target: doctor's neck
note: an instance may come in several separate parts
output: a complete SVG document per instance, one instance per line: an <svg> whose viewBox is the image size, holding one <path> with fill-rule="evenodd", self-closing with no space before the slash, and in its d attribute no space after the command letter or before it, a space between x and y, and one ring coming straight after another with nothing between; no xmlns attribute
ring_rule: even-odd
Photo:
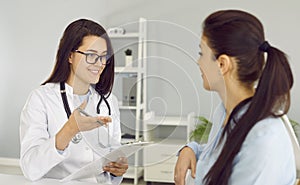
<svg viewBox="0 0 300 185"><path fill-rule="evenodd" d="M88 92L90 85L89 83L86 83L78 79L74 80L75 79L71 79L69 78L66 83L72 87L73 89L73 94L81 95L85 95L87 92L88 94Z"/></svg>

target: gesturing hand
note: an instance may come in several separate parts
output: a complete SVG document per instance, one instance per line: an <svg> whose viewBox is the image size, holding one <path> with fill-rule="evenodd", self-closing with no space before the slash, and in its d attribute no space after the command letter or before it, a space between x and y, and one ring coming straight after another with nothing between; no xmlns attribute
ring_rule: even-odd
<svg viewBox="0 0 300 185"><path fill-rule="evenodd" d="M91 130L97 128L101 126L97 121L100 121L104 123L104 125L108 125L108 123L112 121L110 117L108 116L98 116L94 117L82 115L81 114L78 109L75 109L68 120L64 125L62 128L56 135L55 145L58 150L64 150L68 145L72 138L80 131L86 131ZM85 101L79 106L83 111L86 106L86 101Z"/></svg>
<svg viewBox="0 0 300 185"><path fill-rule="evenodd" d="M111 122L111 118L108 116L97 116L95 117L83 115L80 113L79 109L84 110L84 109L86 106L86 101L84 101L79 107L79 108L74 110L70 117L71 122L76 123L76 125L75 125L73 124L74 127L77 126L79 132L80 131L86 131L91 130L95 128L97 128L101 126L97 121L99 121L103 123L104 125L108 125L109 122Z"/></svg>

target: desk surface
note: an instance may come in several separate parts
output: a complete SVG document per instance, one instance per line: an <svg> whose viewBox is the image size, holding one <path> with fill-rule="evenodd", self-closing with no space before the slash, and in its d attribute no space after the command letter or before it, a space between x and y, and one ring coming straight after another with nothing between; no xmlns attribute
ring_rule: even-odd
<svg viewBox="0 0 300 185"><path fill-rule="evenodd" d="M38 181L30 182L32 181L27 180L24 176L20 175L16 175L0 174L0 180L1 184L5 184L20 185L94 185L97 183L92 183L76 181L72 181L65 183L58 182L60 181L56 179L45 178Z"/></svg>

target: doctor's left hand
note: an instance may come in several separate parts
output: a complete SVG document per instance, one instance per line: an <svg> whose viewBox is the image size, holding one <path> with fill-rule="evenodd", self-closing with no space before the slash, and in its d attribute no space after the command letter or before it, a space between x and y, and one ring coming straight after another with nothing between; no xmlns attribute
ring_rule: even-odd
<svg viewBox="0 0 300 185"><path fill-rule="evenodd" d="M103 170L109 172L114 175L117 176L121 176L125 174L128 168L128 163L127 158L123 157L122 157L117 161L108 163L107 165L103 167Z"/></svg>

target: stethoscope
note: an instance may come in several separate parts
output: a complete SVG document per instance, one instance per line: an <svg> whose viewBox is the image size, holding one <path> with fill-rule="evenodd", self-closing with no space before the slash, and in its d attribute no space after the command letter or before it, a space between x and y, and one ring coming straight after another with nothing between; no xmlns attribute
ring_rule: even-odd
<svg viewBox="0 0 300 185"><path fill-rule="evenodd" d="M67 97L66 95L65 84L64 82L60 82L60 91L62 99L64 106L64 108L68 118L68 120L71 114L71 111L69 106ZM100 114L100 105L103 99L108 109L109 117L111 114L111 109L109 104L107 100L104 96L105 95L100 95L100 99L97 105L97 114ZM82 139L82 135L79 133L78 133L72 138L72 142L75 144L79 143Z"/></svg>

